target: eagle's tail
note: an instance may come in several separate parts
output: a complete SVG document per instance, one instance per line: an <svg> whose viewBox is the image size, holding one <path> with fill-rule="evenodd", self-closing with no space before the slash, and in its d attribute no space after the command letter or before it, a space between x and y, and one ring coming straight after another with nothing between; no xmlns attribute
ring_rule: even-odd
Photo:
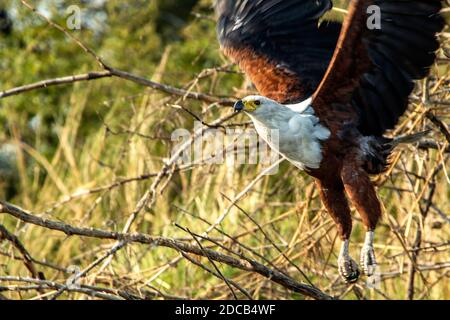
<svg viewBox="0 0 450 320"><path fill-rule="evenodd" d="M427 136L432 130L426 130L424 131L408 135L401 136L393 139L389 142L389 146L393 149L398 146L404 144L410 144L418 142L423 138Z"/></svg>
<svg viewBox="0 0 450 320"><path fill-rule="evenodd" d="M429 134L432 130L427 130L409 135L400 136L395 138L389 138L381 137L373 138L372 136L368 142L369 151L366 156L366 161L365 168L368 173L372 175L377 175L385 172L389 168L390 160L392 154L395 148L401 145L408 144L412 144L418 142Z"/></svg>

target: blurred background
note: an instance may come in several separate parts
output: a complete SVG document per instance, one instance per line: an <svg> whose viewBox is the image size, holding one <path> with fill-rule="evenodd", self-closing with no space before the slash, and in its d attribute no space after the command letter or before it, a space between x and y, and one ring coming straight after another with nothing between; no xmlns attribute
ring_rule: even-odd
<svg viewBox="0 0 450 320"><path fill-rule="evenodd" d="M404 147L400 152L387 176L378 177L379 193L384 203L386 214L376 234L376 250L382 275L379 287L373 290L366 288L363 278L357 285L349 287L340 281L335 268L339 243L334 225L322 206L311 178L284 162L277 175L262 177L238 203L257 222L259 227L226 198L233 199L261 173L261 165L244 165L232 168L203 162L180 172L174 172L157 185L155 202L140 213L130 230L192 242L190 235L175 226L175 222L198 233L208 230L209 225L224 215L220 228L300 281L305 281L297 269L302 269L313 283L327 293L345 299L450 299L450 293L450 212L449 143L424 115L430 110L444 123L450 123L450 51L448 25L440 38L442 42L439 58L429 78L419 83L411 101L411 106L394 135L435 128L429 139L435 148ZM0 197L45 217L79 226L121 231L142 196L155 182L155 177L142 177L160 172L165 160L170 157L174 143L170 138L173 131L182 128L192 131L195 119L184 107L210 123L230 113L230 108L168 95L118 78L108 78L49 88L0 99ZM66 24L68 6L77 5L81 10L81 29L70 31L113 67L176 87L221 97L237 98L252 92L252 87L242 74L219 52L211 0L181 0L82 1L43 0L29 2L48 18L62 26ZM18 0L3 0L0 4L0 91L42 80L100 70L95 60L61 32L28 9ZM117 253L108 263L97 267L83 279L84 283L127 289L142 297L218 298L233 298L224 281L191 264L172 249L129 245ZM65 236L60 233L20 222L6 215L0 215L0 223L19 237L48 280L63 281L71 274L66 269L73 265L83 268L110 249L114 242ZM243 286L256 299L305 299L259 276L221 265L222 274ZM6 240L0 243L0 276L29 276L14 247ZM356 221L353 234L352 255L358 257L364 235L363 225ZM37 298L37 291L16 290L3 293L8 298ZM340 21L344 16L348 1L335 1L336 9L328 17ZM232 128L246 128L248 119L239 116L223 124ZM213 229L208 235L229 247L237 245ZM89 298L81 293L68 292L62 297L73 299ZM417 256L417 263L410 262L412 255ZM262 260L250 252L245 252L257 260ZM197 259L208 266L208 259ZM431 99L423 100L426 91ZM0 285L18 283L2 281ZM222 250L211 242L211 248Z"/></svg>

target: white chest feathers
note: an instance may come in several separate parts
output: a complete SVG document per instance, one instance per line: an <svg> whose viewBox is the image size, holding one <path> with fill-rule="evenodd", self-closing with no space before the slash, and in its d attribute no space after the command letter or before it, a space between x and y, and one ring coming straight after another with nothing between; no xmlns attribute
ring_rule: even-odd
<svg viewBox="0 0 450 320"><path fill-rule="evenodd" d="M279 106L275 110L271 108L267 110L262 110L249 114L253 121L258 134L268 143L270 147L276 151L300 169L310 168L314 169L318 169L323 158L322 151L321 141L328 139L331 131L319 123L319 119L315 116L312 107L305 108L301 113L295 106Z"/></svg>

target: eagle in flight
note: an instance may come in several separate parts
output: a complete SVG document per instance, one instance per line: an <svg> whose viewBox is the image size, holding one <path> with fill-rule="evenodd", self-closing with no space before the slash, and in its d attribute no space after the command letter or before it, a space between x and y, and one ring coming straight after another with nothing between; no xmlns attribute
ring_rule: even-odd
<svg viewBox="0 0 450 320"><path fill-rule="evenodd" d="M408 99L414 88L414 81L426 77L436 58L435 52L439 47L437 36L446 23L440 14L442 7L441 0L352 0L343 23L327 21L322 16L332 8L332 0L217 0L215 6L218 22L217 29L222 51L245 71L261 95L247 97L234 104L235 111L243 111L251 118L258 133L282 156L314 178L324 205L336 224L342 243L338 261L339 273L348 284L357 281L360 273L357 265L349 254L349 240L352 228L352 220L349 202L356 208L366 228L366 236L360 257L361 268L368 277L374 274L376 263L373 245L375 227L382 215L382 208L370 177L385 172L396 141L383 136L387 130L394 128L408 106ZM272 143L267 135L270 130L278 130L278 144Z"/></svg>

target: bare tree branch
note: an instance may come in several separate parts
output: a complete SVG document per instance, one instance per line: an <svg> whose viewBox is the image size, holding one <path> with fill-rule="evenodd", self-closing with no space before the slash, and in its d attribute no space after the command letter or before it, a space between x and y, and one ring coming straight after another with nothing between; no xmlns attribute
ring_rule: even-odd
<svg viewBox="0 0 450 320"><path fill-rule="evenodd" d="M40 226L45 228L62 232L69 236L75 235L101 239L108 239L145 244L155 246L159 246L171 248L177 251L191 253L200 256L207 257L217 262L223 263L245 271L257 273L276 283L288 289L302 294L315 299L326 300L334 298L314 287L298 282L292 278L275 270L269 268L254 260L243 261L226 255L213 250L189 244L169 238L161 237L156 237L140 233L127 233L111 232L98 229L88 228L80 228L61 222L38 217L20 208L0 200L0 212L8 214L24 222Z"/></svg>
<svg viewBox="0 0 450 320"><path fill-rule="evenodd" d="M116 77L142 85L165 93L190 99L202 101L208 103L217 103L224 106L232 106L235 101L234 99L224 98L201 93L193 92L158 83L136 75L110 67L108 66L106 70L98 72L91 72L84 74L75 75L45 80L30 84L10 89L0 92L0 99L40 89L61 85L70 84L82 81L90 81L103 78Z"/></svg>
<svg viewBox="0 0 450 320"><path fill-rule="evenodd" d="M445 137L450 144L450 131L447 125L442 121L436 117L433 113L427 111L426 116L440 131Z"/></svg>
<svg viewBox="0 0 450 320"><path fill-rule="evenodd" d="M23 260L24 264L34 278L42 279L44 278L43 274L38 273L38 272L34 264L33 259L27 250L17 237L6 229L3 225L0 224L0 242L3 238L4 239L8 241L20 252L23 257Z"/></svg>
<svg viewBox="0 0 450 320"><path fill-rule="evenodd" d="M8 97L35 90L46 88L53 86L75 83L81 81L89 81L93 80L112 76L109 71L104 71L100 72L91 72L84 74L75 75L57 78L45 80L30 84L18 87L0 92L0 99Z"/></svg>

